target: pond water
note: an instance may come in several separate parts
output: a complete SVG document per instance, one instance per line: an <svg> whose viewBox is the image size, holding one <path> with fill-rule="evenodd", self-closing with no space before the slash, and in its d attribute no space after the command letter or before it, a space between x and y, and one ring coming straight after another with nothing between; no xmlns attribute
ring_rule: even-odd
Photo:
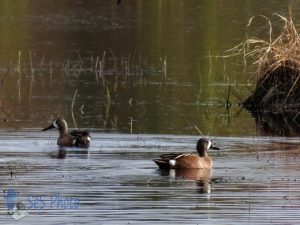
<svg viewBox="0 0 300 225"><path fill-rule="evenodd" d="M255 118L238 104L248 96L255 87L254 73L245 69L242 57L221 58L225 51L245 40L246 34L268 39L268 22L261 17L255 19L251 27L246 28L250 17L263 14L271 19L275 36L283 24L273 13L288 16L289 5L292 9L296 25L300 5L298 1L224 1L173 0L155 1L124 0L118 5L113 1L87 1L75 0L55 1L24 0L20 1L0 1L0 148L1 156L0 189L3 193L0 203L0 224L16 223L21 224L166 224L182 223L187 224L299 224L299 155L297 133L273 130L266 126L274 122L266 120L264 125L258 124ZM171 171L167 173L158 170L152 159L165 152L193 152L199 134L210 137L222 150L209 152L214 161L213 171ZM56 145L57 132L40 132L54 118L61 116L66 119L70 127L87 128L92 131L92 143L89 149L59 149ZM25 207L25 216L18 221L8 214L7 196L16 197Z"/></svg>
<svg viewBox="0 0 300 225"><path fill-rule="evenodd" d="M289 2L283 1L244 2L202 1L191 0L187 1L123 1L118 5L113 1L65 1L61 2L25 0L21 2L0 1L0 29L2 34L0 40L1 121L4 128L35 128L43 126L45 122L58 116L66 118L71 127L84 127L118 131L128 133L199 134L199 129L204 134L226 136L266 134L263 130L258 130L252 115L236 105L249 95L255 86L254 73L245 72L242 58L219 58L214 56L229 54L224 52L245 40L246 33L267 39L266 33L269 28L266 20L261 18L254 19L252 27L245 29L250 17L261 14L270 17L273 24L274 36L283 24L272 13L276 12L288 16ZM227 107L229 84L239 94L229 93L231 107ZM292 5L296 20L299 4L296 0Z"/></svg>
<svg viewBox="0 0 300 225"><path fill-rule="evenodd" d="M18 200L26 205L26 216L16 222L20 224L142 224L175 224L179 223L190 224L294 224L300 222L298 211L300 203L298 186L300 181L299 170L299 140L294 138L253 138L249 137L239 138L211 137L214 143L220 147L220 151L209 151L214 161L213 171L171 171L167 173L158 170L152 159L156 158L162 152L194 152L194 144L197 140L198 136L156 135L142 135L110 134L94 131L92 145L88 150L67 148L63 158L57 158L59 148L55 146L57 132L41 133L36 129L1 134L1 187L4 191L2 195L6 204L9 189L13 189L18 193ZM13 224L15 220L8 212L5 204L1 204L0 224Z"/></svg>

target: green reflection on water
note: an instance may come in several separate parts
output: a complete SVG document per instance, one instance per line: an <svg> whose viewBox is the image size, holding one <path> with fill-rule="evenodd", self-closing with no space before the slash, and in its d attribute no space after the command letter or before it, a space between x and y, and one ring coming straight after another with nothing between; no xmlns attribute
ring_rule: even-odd
<svg viewBox="0 0 300 225"><path fill-rule="evenodd" d="M8 119L1 127L43 127L52 117L63 116L68 120L71 127L75 125L71 112L71 106L75 91L77 90L73 112L77 126L118 130L122 132L130 133L132 128L134 133L154 133L199 134L195 127L199 128L203 134L216 135L252 135L257 133L254 120L249 114L237 106L238 100L233 96L229 97L233 105L228 111L225 105L229 82L239 93L242 99L250 93L245 85L248 81L248 75L244 73L244 68L240 59L220 59L215 56L243 41L245 34L245 27L250 17L259 14L269 16L274 12L287 13L289 3L285 1L198 1L194 0L184 1L167 1L124 1L118 7L114 1L104 1L78 2L70 1L59 2L47 1L0 1L0 27L1 35L0 39L1 79L2 86L1 93L2 119ZM19 50L21 54L21 77L16 69L19 62ZM300 3L292 2L295 12ZM29 51L33 56L30 62Z"/></svg>

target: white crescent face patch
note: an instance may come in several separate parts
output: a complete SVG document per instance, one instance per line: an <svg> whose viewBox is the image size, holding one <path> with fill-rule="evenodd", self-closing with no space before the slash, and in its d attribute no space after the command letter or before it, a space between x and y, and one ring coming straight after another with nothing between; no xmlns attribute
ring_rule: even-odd
<svg viewBox="0 0 300 225"><path fill-rule="evenodd" d="M89 137L86 138L88 139L86 140L91 141L91 138Z"/></svg>
<svg viewBox="0 0 300 225"><path fill-rule="evenodd" d="M57 126L56 119L53 123L53 125L57 130L58 128L58 124Z"/></svg>
<svg viewBox="0 0 300 225"><path fill-rule="evenodd" d="M213 143L209 140L208 144L207 148L208 147L207 149L211 149L210 148L212 144Z"/></svg>

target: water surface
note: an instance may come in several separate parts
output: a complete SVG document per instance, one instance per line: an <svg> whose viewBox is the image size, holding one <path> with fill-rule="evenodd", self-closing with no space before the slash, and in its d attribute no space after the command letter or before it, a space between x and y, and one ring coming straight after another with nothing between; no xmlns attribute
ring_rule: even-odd
<svg viewBox="0 0 300 225"><path fill-rule="evenodd" d="M270 18L273 25L273 36L277 35L283 25L273 13L288 15L288 5L292 6L296 24L298 11L298 1L249 1L245 2L227 1L198 1L194 0L182 1L124 1L118 6L115 1L70 1L56 2L50 1L26 1L19 2L0 1L0 46L1 120L7 121L0 126L8 128L38 128L54 117L63 116L71 126L116 130L127 133L188 134L198 134L197 126L203 134L227 136L265 134L256 128L255 121L249 113L236 105L248 96L255 87L254 74L246 71L241 57L225 59L214 57L226 54L224 51L229 49L245 40L246 33L250 36L257 36L268 40L268 22L260 17L254 20L252 26L246 29L249 19L253 16L262 14ZM231 92L228 100L229 84L237 91L238 97ZM70 108L74 99L73 116ZM231 101L231 107L227 107L227 100Z"/></svg>
<svg viewBox="0 0 300 225"><path fill-rule="evenodd" d="M174 172L166 173L158 170L152 159L157 157L161 152L193 152L198 136L156 135L128 135L116 133L108 134L96 131L92 133L93 141L91 146L88 150L67 148L65 158L57 159L58 149L55 144L55 133L40 134L38 130L29 130L22 132L12 132L1 136L2 141L0 146L1 156L1 190L14 189L19 193L19 200L26 204L27 215L16 223L21 224L86 224L138 224L142 223L153 224L239 224L243 223L256 224L292 224L299 223L300 219L297 215L299 205L297 184L299 186L299 140L291 138L247 137L239 138L211 137L216 144L221 147L222 151L211 151L210 154L214 161L214 167L211 174L204 171L195 173L191 172L183 174ZM63 209L54 202L54 196L58 195L62 198L70 197L79 201L78 207ZM8 224L17 222L7 212L6 205L1 203L1 224ZM198 181L192 179L206 176L210 183L204 180ZM37 200L34 204L33 199L37 199L42 195L44 204ZM8 193L3 192L2 196L5 202Z"/></svg>
<svg viewBox="0 0 300 225"><path fill-rule="evenodd" d="M0 202L0 224L7 224L233 224L299 224L299 154L297 133L287 133L270 129L274 120L264 120L263 127L247 112L237 104L247 97L255 87L254 72L245 68L242 58L220 58L224 51L244 41L246 34L268 39L268 22L261 18L255 19L251 27L246 29L249 19L256 15L264 15L270 18L275 36L280 30L282 24L272 13L288 14L288 7L292 5L295 24L299 15L299 1L220 1L176 0L153 1L123 0L119 6L115 1L51 1L25 0L21 1L0 1L0 154L0 188L2 195ZM209 152L215 163L212 171L182 172L171 171L167 173L158 170L152 159L165 152L193 152L199 135L211 137L222 150ZM90 149L59 149L56 145L57 132L40 132L42 128L58 116L65 118L70 127L89 128L92 132L92 143ZM9 215L6 202L8 194L24 204L27 215L18 221ZM229 84L238 94L229 91ZM61 199L57 205L55 199Z"/></svg>

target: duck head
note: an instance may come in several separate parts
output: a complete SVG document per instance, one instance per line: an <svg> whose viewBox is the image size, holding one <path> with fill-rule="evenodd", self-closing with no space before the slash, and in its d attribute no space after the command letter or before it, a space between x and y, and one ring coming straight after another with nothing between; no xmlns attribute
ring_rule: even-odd
<svg viewBox="0 0 300 225"><path fill-rule="evenodd" d="M64 134L67 133L67 124L65 120L60 118L55 119L48 127L47 127L41 130L44 131L48 131L46 130L52 129L54 128L59 130L60 134Z"/></svg>
<svg viewBox="0 0 300 225"><path fill-rule="evenodd" d="M206 155L208 150L211 149L219 150L221 149L215 146L213 146L211 141L205 138L202 138L198 140L196 148L199 155L199 156L203 156Z"/></svg>

